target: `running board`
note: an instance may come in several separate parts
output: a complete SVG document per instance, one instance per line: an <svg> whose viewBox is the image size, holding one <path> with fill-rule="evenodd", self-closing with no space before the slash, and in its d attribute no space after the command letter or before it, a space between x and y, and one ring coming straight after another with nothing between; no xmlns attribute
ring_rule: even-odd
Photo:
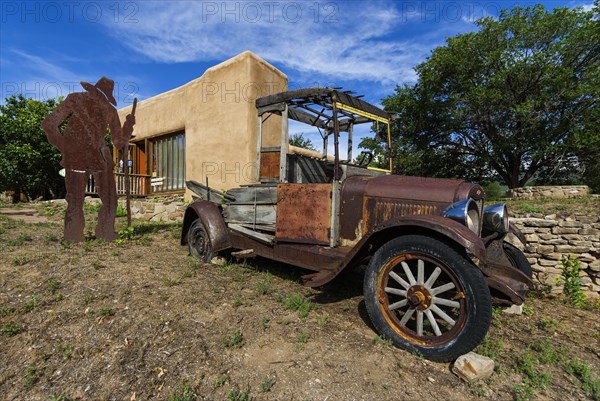
<svg viewBox="0 0 600 401"><path fill-rule="evenodd" d="M260 233L244 227L239 224L228 223L228 228L232 230L245 235L251 238L269 245L273 244L275 236L263 233Z"/></svg>

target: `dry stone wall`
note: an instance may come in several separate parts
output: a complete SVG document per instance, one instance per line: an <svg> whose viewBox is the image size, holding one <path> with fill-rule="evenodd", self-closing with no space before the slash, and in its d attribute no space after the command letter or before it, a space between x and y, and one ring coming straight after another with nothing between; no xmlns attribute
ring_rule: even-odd
<svg viewBox="0 0 600 401"><path fill-rule="evenodd" d="M132 218L145 221L162 222L171 222L182 221L187 205L188 204L180 200L152 201L147 201L133 200L131 203ZM125 208L125 202L120 200L120 204Z"/></svg>
<svg viewBox="0 0 600 401"><path fill-rule="evenodd" d="M562 218L552 214L550 215L521 216L511 219L525 235L527 243L523 250L532 266L535 281L550 288L553 293L559 293L563 291L559 280L561 275L562 259L574 254L580 262L582 268L581 275L582 285L587 296L591 299L597 299L600 295L600 216L574 215Z"/></svg>
<svg viewBox="0 0 600 401"><path fill-rule="evenodd" d="M578 186L540 186L516 188L508 190L506 197L517 199L539 199L543 198L550 199L558 199L582 197L589 194L589 187L584 185Z"/></svg>

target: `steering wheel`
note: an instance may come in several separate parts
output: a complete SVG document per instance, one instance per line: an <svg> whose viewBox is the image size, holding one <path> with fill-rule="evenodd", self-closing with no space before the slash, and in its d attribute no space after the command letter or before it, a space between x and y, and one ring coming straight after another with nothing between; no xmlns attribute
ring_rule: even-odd
<svg viewBox="0 0 600 401"><path fill-rule="evenodd" d="M369 151L362 151L358 157L357 158L357 162L359 166L367 166L370 164L374 157L373 153Z"/></svg>

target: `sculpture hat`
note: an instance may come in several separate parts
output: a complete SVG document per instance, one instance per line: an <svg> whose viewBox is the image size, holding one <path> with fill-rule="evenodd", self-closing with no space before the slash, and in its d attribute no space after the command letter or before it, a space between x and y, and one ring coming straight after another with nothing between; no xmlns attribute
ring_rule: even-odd
<svg viewBox="0 0 600 401"><path fill-rule="evenodd" d="M99 79L95 85L93 85L87 82L82 81L81 84L83 88L89 92L93 93L96 91L100 91L112 105L116 106L117 102L113 96L114 82L112 79L103 76Z"/></svg>

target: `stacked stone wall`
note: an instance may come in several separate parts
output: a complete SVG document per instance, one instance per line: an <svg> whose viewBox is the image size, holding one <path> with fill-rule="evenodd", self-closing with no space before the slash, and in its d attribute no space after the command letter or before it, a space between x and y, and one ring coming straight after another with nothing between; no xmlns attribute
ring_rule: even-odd
<svg viewBox="0 0 600 401"><path fill-rule="evenodd" d="M562 263L562 258L568 258L570 254L575 255L581 264L582 286L588 297L594 300L600 296L600 220L599 216L573 215L566 217L558 217L554 214L538 217L516 217L511 220L525 235L527 243L523 250L532 266L535 281L549 288L555 293L563 291L560 282Z"/></svg>
<svg viewBox="0 0 600 401"><path fill-rule="evenodd" d="M544 198L549 199L557 199L574 198L586 196L589 194L589 187L584 185L578 186L542 186L526 187L511 189L507 192L507 197L515 199L540 199Z"/></svg>

